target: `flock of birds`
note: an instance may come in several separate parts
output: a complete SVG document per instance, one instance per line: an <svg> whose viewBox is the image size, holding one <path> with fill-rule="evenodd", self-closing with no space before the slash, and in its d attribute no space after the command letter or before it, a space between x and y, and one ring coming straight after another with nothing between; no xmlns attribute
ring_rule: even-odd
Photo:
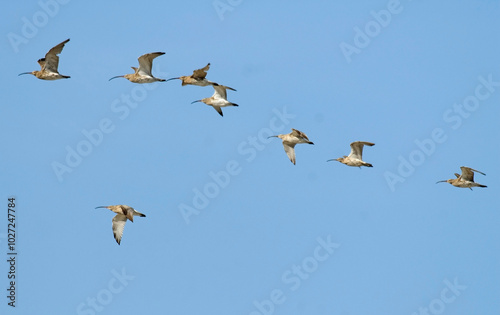
<svg viewBox="0 0 500 315"><path fill-rule="evenodd" d="M222 107L233 106L239 106L227 100L227 90L237 91L235 89L210 81L205 78L210 67L210 62L204 67L193 71L193 74L189 76L182 76L168 79L168 80L157 78L152 75L152 64L154 59L166 53L163 52L155 52L142 55L138 59L139 67L131 67L135 72L132 74L127 74L113 77L108 80L122 77L134 83L143 83L164 82L177 79L182 81L182 86L186 85L207 86L211 85L214 89L214 94L210 97L194 101L191 103L202 102L212 107L223 117ZM31 74L39 79L46 80L54 80L71 78L70 76L62 75L58 72L59 57L58 56L62 51L69 38L49 50L44 58L37 60L41 67L41 71L34 71L21 73L18 75ZM100 206L95 208L106 208L117 214L112 220L112 227L114 236L117 243L120 244L125 224L129 220L133 223L133 216L145 217L145 215L126 205L112 205L110 206ZM285 152L292 163L296 165L295 150L295 145L302 143L315 144L307 138L306 134L298 130L292 128L292 132L288 134L281 134L269 137L276 137L281 139ZM362 160L363 146L374 146L374 143L361 141L355 141L350 144L351 150L350 154L336 159L331 159L327 161L337 161L346 165L354 167L373 167L373 165ZM461 168L462 174L455 173L456 179L441 180L436 183L446 182L456 187L473 189L471 187L488 187L474 181L474 171L486 176L486 174L468 167L462 166Z"/></svg>

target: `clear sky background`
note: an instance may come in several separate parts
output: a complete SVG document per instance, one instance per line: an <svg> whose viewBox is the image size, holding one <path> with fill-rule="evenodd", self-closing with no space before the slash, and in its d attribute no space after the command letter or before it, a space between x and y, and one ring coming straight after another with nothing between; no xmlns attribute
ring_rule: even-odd
<svg viewBox="0 0 500 315"><path fill-rule="evenodd" d="M44 0L3 3L1 26L2 77L0 187L3 203L0 224L0 314L304 314L313 315L420 314L500 314L500 210L498 206L500 85L500 1L226 1L68 1L64 3ZM213 95L212 87L182 86L179 80L142 86L123 79L107 80L131 72L141 54L158 51L167 53L155 59L153 74L163 79L180 76L211 63L207 79L238 89L228 92L228 99L241 106L223 109L224 117L203 103L189 103ZM16 297L16 309L8 307L7 197L16 197ZM37 62L50 48L70 37L60 57L59 71L71 79L47 82L18 73L40 69ZM126 224L121 246L116 244L111 229L112 212L95 206L127 204L148 215ZM363 158L375 167L359 169L326 160L349 154L351 141L371 141L377 145L365 148ZM288 159L279 140L268 135L290 132L291 127L304 132L315 145L297 144L295 167ZM436 181L452 178L464 165L487 173L474 178L489 188L461 189Z"/></svg>

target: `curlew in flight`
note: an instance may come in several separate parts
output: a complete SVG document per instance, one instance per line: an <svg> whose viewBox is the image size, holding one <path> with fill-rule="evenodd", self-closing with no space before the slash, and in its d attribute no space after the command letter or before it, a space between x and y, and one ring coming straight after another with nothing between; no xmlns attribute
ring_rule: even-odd
<svg viewBox="0 0 500 315"><path fill-rule="evenodd" d="M373 165L369 163L362 161L362 157L363 147L365 145L369 146L373 146L374 144L375 143L359 141L355 141L350 144L351 150L349 156L345 156L335 159L331 159L326 161L338 161L349 166L358 167L364 166L369 167L373 167Z"/></svg>
<svg viewBox="0 0 500 315"><path fill-rule="evenodd" d="M178 79L182 81L182 86L189 85L203 86L214 85L218 85L217 83L210 81L206 79L207 71L208 71L210 67L210 63L209 63L204 67L193 71L193 74L189 76L182 76L168 79L167 81ZM229 88L232 90L237 91L231 88Z"/></svg>
<svg viewBox="0 0 500 315"><path fill-rule="evenodd" d="M292 132L288 134L281 134L273 136L267 138L276 137L282 139L283 146L286 153L290 160L294 165L296 164L295 153L294 148L296 144L302 143L315 144L309 140L306 134L298 130L292 128Z"/></svg>
<svg viewBox="0 0 500 315"><path fill-rule="evenodd" d="M153 52L155 53L150 53L142 55L138 59L139 64L139 68L131 67L136 73L112 77L109 81L113 79L121 77L125 78L134 83L150 83L158 81L162 82L166 80L164 79L157 78L152 75L152 66L153 60L157 57L166 54L163 52Z"/></svg>
<svg viewBox="0 0 500 315"><path fill-rule="evenodd" d="M121 240L123 232L127 219L133 222L133 216L147 217L147 216L126 205L113 205L109 206L99 206L95 209L102 208L106 208L116 213L112 220L112 227L115 240L120 245Z"/></svg>
<svg viewBox="0 0 500 315"><path fill-rule="evenodd" d="M202 102L206 104L207 105L212 106L222 117L223 115L223 111L222 113L221 107L233 106L238 106L240 105L227 101L227 91L225 90L229 89L235 91L235 90L229 87L221 85L215 83L213 86L214 90L215 90L214 94L210 97L199 100L193 101L191 104L198 102Z"/></svg>
<svg viewBox="0 0 500 315"><path fill-rule="evenodd" d="M19 75L30 74L35 75L38 79L49 80L55 80L69 78L71 77L59 74L58 69L59 58L58 56L62 51L65 44L71 39L68 39L50 49L47 53L44 58L39 59L38 62L41 67L41 71L36 71L20 73Z"/></svg>
<svg viewBox="0 0 500 315"><path fill-rule="evenodd" d="M457 173L453 174L458 178L439 181L436 183L442 182L446 182L456 187L464 188L468 188L472 190L472 187L487 187L487 186L474 182L474 172L481 173L479 174L485 175L487 175L481 172L468 167L463 166L459 168L461 168L462 174L460 175Z"/></svg>

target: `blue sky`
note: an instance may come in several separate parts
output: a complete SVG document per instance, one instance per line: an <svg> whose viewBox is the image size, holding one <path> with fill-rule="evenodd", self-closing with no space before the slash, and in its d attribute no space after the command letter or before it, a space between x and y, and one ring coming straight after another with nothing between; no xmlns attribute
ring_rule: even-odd
<svg viewBox="0 0 500 315"><path fill-rule="evenodd" d="M7 197L16 197L16 308L9 307L5 296L0 304L1 314L330 314L498 314L500 310L500 241L498 198L498 152L500 84L499 1L379 1L255 2L239 0L167 2L153 1L90 2L43 0L11 2L3 7L1 52L5 59L1 80L3 95L1 120L0 190L5 201L0 221L1 288L8 288ZM214 93L211 87L182 86L178 80L141 86L120 78L109 82L109 78L131 72L141 54L158 51L167 52L154 61L153 74L163 79L180 76L211 63L207 79L238 89L228 92L228 99L241 106L224 108L224 118L202 103L189 104ZM59 72L72 78L51 82L17 74L38 69L37 62L50 48L70 37L60 57ZM126 225L121 245L116 245L111 229L112 212L95 206L127 204L148 215ZM377 145L365 148L363 158L375 167L359 169L326 160L349 154L351 141L371 141ZM295 167L288 159L279 140L268 135L289 132L292 127L304 132L315 145L297 144ZM487 173L474 178L489 188L463 189L435 181L453 178L463 165ZM53 165L66 166L57 173Z"/></svg>

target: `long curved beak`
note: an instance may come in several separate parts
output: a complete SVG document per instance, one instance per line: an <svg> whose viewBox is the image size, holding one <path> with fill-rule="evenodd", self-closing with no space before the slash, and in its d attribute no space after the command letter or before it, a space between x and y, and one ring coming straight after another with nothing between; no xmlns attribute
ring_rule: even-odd
<svg viewBox="0 0 500 315"><path fill-rule="evenodd" d="M327 162L330 161L336 161L341 162L341 158L336 158L338 159L331 159L327 160Z"/></svg>
<svg viewBox="0 0 500 315"><path fill-rule="evenodd" d="M268 139L274 137L278 138L278 136L276 135L271 136L267 137Z"/></svg>
<svg viewBox="0 0 500 315"><path fill-rule="evenodd" d="M109 81L113 80L113 79L122 77L123 79L124 75L120 75L122 76L117 76L113 77L108 80Z"/></svg>
<svg viewBox="0 0 500 315"><path fill-rule="evenodd" d="M180 77L174 77L176 78L171 78L166 80L166 82L170 81L171 80L180 79Z"/></svg>
<svg viewBox="0 0 500 315"><path fill-rule="evenodd" d="M447 180L443 180L436 182L437 183L443 182L447 182Z"/></svg>
<svg viewBox="0 0 500 315"><path fill-rule="evenodd" d="M106 206L99 206L94 209L103 208L109 208Z"/></svg>
<svg viewBox="0 0 500 315"><path fill-rule="evenodd" d="M22 73L21 73L17 76L28 74L32 74L32 72L24 72Z"/></svg>
<svg viewBox="0 0 500 315"><path fill-rule="evenodd" d="M201 100L197 100L190 103L193 104L197 102L201 102Z"/></svg>

